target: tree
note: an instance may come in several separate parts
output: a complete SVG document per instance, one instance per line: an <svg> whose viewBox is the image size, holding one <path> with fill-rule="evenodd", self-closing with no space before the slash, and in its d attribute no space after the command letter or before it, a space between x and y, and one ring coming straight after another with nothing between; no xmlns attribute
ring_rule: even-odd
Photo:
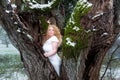
<svg viewBox="0 0 120 80"><path fill-rule="evenodd" d="M48 0L52 2L50 6L43 9L33 9L34 7L29 4L28 5L29 1L33 4L42 3L47 3L47 0L24 0L25 1L17 0L11 0L14 2L9 2L9 4L4 0L0 1L0 21L3 27L7 33L13 45L20 51L21 57L21 58L28 73L30 80L98 80L99 78L99 72L104 58L107 51L110 47L115 39L115 38L118 33L115 33L116 27L116 26L113 21L115 21L113 16L114 16L113 0L100 0L96 2L96 0L88 0L93 4L92 8L88 14L78 17L83 30L81 31L90 31L90 33L87 37L87 46L86 46L80 50L77 51L81 54L77 55L77 59L75 58L67 58L63 55L63 62L61 68L61 77L59 78L54 70L52 66L49 62L47 58L44 57L42 53L43 53L41 41L42 41L42 33L43 35L47 25L45 21L48 17L52 15L55 19L59 27L67 26L67 24L65 24L65 18L66 14L64 4L66 0L61 1L59 0ZM11 3L15 3L17 6L17 9L13 4L11 8ZM82 0L73 0L77 2L76 3ZM85 41L84 37L82 40ZM114 1L117 2L118 0ZM54 7L59 6L56 8ZM81 37L83 37L82 34ZM42 6L37 6L40 7Z"/></svg>
<svg viewBox="0 0 120 80"><path fill-rule="evenodd" d="M3 42L1 43L6 45L7 48L9 44L10 43L8 37L6 33L2 28L1 26L0 29L0 40Z"/></svg>

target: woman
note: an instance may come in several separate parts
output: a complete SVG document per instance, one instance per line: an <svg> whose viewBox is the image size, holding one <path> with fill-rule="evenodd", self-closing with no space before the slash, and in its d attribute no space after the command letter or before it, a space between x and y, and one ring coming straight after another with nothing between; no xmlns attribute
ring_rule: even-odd
<svg viewBox="0 0 120 80"><path fill-rule="evenodd" d="M61 36L60 31L57 26L49 24L46 34L45 38L44 36L43 45L43 49L45 53L44 52L44 56L49 58L50 61L58 75L60 75L60 71L61 59L58 55L57 52L57 50L60 45L62 41L62 37Z"/></svg>

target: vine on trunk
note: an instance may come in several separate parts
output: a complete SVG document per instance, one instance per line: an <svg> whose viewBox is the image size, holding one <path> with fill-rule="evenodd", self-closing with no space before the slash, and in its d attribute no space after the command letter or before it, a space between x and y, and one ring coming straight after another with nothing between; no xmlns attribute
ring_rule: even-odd
<svg viewBox="0 0 120 80"><path fill-rule="evenodd" d="M84 31L86 30L80 25L80 18L88 12L91 8L92 4L86 1L79 0L76 5L74 9L72 14L71 15L71 16L66 25L64 34L63 45L63 55L67 58L75 58L76 61L80 53L80 49L81 50L87 47L88 40L89 36L89 32L88 31Z"/></svg>

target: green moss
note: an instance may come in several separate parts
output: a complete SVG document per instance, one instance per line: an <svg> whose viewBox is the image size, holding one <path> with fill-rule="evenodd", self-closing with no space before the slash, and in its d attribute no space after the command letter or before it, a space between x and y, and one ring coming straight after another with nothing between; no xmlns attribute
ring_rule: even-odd
<svg viewBox="0 0 120 80"><path fill-rule="evenodd" d="M80 24L80 18L87 13L90 9L91 8L87 6L89 5L84 3L83 4L79 1L78 1L73 11L69 20L66 25L64 34L62 50L63 50L63 55L67 58L74 58L76 61L79 55L81 50L86 48L88 46L89 34L90 33L85 32L85 30ZM68 37L70 40L71 41L66 40Z"/></svg>

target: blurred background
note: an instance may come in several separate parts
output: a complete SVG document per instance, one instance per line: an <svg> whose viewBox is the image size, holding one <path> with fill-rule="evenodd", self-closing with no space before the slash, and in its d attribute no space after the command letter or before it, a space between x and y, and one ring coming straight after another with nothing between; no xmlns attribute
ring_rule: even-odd
<svg viewBox="0 0 120 80"><path fill-rule="evenodd" d="M11 44L6 33L2 28L0 25L0 80L28 80L25 69L24 68L21 60L20 57L19 51Z"/></svg>

